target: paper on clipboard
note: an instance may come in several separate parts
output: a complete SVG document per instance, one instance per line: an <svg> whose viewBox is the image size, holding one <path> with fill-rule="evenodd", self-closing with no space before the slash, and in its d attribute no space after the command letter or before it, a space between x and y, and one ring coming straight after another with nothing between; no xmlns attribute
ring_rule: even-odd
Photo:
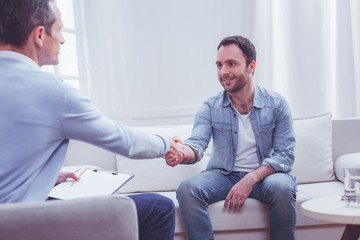
<svg viewBox="0 0 360 240"><path fill-rule="evenodd" d="M54 187L50 193L49 197L60 199L72 199L89 197L100 196L108 196L113 194L134 177L134 175L127 174L121 173L117 173L114 175L108 172L97 171L97 172L92 169L87 168L82 175L80 179L74 184L72 184L74 179L70 179Z"/></svg>

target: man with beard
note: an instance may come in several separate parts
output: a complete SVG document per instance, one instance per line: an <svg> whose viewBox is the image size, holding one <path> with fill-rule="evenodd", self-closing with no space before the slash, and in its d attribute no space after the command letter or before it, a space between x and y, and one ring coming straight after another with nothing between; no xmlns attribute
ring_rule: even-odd
<svg viewBox="0 0 360 240"><path fill-rule="evenodd" d="M219 94L208 99L196 114L191 137L183 143L185 154L182 158L169 152L165 157L168 165L174 166L180 163L189 164L200 161L212 137L213 141L213 150L206 171L183 181L178 188L177 193L182 220L189 240L196 239L215 239L208 211L208 204L225 199L224 208L236 208L243 207L247 197L254 198L269 205L270 217L270 239L290 240L295 238L294 233L296 222L296 212L295 208L296 194L296 180L290 173L294 159L295 138L290 109L285 99L280 95L253 84L253 76L256 65L256 51L254 45L246 38L239 36L232 36L222 40L218 47L216 66L219 80L224 89Z"/></svg>

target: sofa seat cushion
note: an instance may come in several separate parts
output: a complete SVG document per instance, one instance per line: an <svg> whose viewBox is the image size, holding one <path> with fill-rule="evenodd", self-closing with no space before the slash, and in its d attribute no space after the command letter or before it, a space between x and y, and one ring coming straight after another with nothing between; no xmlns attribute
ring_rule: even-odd
<svg viewBox="0 0 360 240"><path fill-rule="evenodd" d="M269 213L267 204L264 204L257 200L249 198L247 199L243 208L235 210L230 210L224 207L224 201L220 201L209 205L209 212L214 231L235 230L257 229L262 228L268 228L269 224ZM337 180L332 182L328 182L308 184L302 184L298 185L298 189L296 206L297 214L297 226L320 225L327 224L327 223L314 220L306 217L301 214L301 204L305 201L318 197L336 195L340 197L343 193L343 184ZM176 220L175 233L186 232L181 221L178 202L176 198L176 194L175 190L170 192L156 192L173 200L176 210Z"/></svg>
<svg viewBox="0 0 360 240"><path fill-rule="evenodd" d="M311 225L326 224L326 223L314 220L306 217L301 214L301 204L305 201L315 198L321 197L332 196L336 195L340 198L344 193L344 186L342 182L338 181L331 181L329 182L314 183L306 184L299 184L298 186L297 201L296 205L297 213L297 226L304 226Z"/></svg>
<svg viewBox="0 0 360 240"><path fill-rule="evenodd" d="M224 201L220 201L209 205L209 212L213 227L213 231L229 230L244 229L248 229L261 228L268 227L268 213L266 204L262 204L262 203L254 199L248 199L242 209L234 210L230 210L224 207ZM173 200L175 205L176 211L176 219L175 232L185 232L180 216L179 207L175 192L156 192Z"/></svg>

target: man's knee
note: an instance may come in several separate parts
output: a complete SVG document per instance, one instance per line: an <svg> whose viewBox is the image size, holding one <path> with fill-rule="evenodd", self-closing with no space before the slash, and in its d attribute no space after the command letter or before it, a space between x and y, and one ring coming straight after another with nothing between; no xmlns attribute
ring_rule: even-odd
<svg viewBox="0 0 360 240"><path fill-rule="evenodd" d="M195 197L198 198L202 198L202 192L200 188L196 183L197 182L193 181L190 177L190 179L185 179L178 187L176 193L177 198L180 204L184 203L188 201L193 201L191 200Z"/></svg>
<svg viewBox="0 0 360 240"><path fill-rule="evenodd" d="M149 193L146 199L159 209L169 213L172 214L175 212L175 208L174 204L172 200L159 194L151 193Z"/></svg>
<svg viewBox="0 0 360 240"><path fill-rule="evenodd" d="M175 212L175 208L174 204L172 200L159 194L151 193L143 193L145 194L140 194L130 195L129 197L133 199L135 203L138 210L139 211L143 209L149 209L153 208L154 209L161 209L166 212L168 212L172 214Z"/></svg>
<svg viewBox="0 0 360 240"><path fill-rule="evenodd" d="M190 186L191 188L191 181L188 180L190 179L186 179L180 183L176 191L177 194L183 194L184 192L188 192L189 188Z"/></svg>
<svg viewBox="0 0 360 240"><path fill-rule="evenodd" d="M161 195L158 195L155 200L158 206L160 206L165 210L171 214L175 214L175 207L173 201L170 199Z"/></svg>
<svg viewBox="0 0 360 240"><path fill-rule="evenodd" d="M266 179L267 183L267 191L272 197L289 201L296 201L296 182L294 178L290 175L285 173L277 173L272 175L268 176L268 179Z"/></svg>

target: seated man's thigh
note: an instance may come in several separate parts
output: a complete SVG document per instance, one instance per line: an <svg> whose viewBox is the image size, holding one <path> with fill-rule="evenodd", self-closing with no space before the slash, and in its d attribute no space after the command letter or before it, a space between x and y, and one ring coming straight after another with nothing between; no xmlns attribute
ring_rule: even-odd
<svg viewBox="0 0 360 240"><path fill-rule="evenodd" d="M253 190L250 195L250 197L254 198L266 203L270 203L270 201L280 199L295 201L296 199L296 186L297 186L295 177L287 173L275 173L268 176L262 181L254 185Z"/></svg>
<svg viewBox="0 0 360 240"><path fill-rule="evenodd" d="M207 202L208 204L222 200L224 200L230 190L239 180L239 174L235 174L225 175L218 171L205 171L192 177L185 180L180 184L177 190L177 196L179 200L179 198L188 197L192 198L193 197L200 198Z"/></svg>

